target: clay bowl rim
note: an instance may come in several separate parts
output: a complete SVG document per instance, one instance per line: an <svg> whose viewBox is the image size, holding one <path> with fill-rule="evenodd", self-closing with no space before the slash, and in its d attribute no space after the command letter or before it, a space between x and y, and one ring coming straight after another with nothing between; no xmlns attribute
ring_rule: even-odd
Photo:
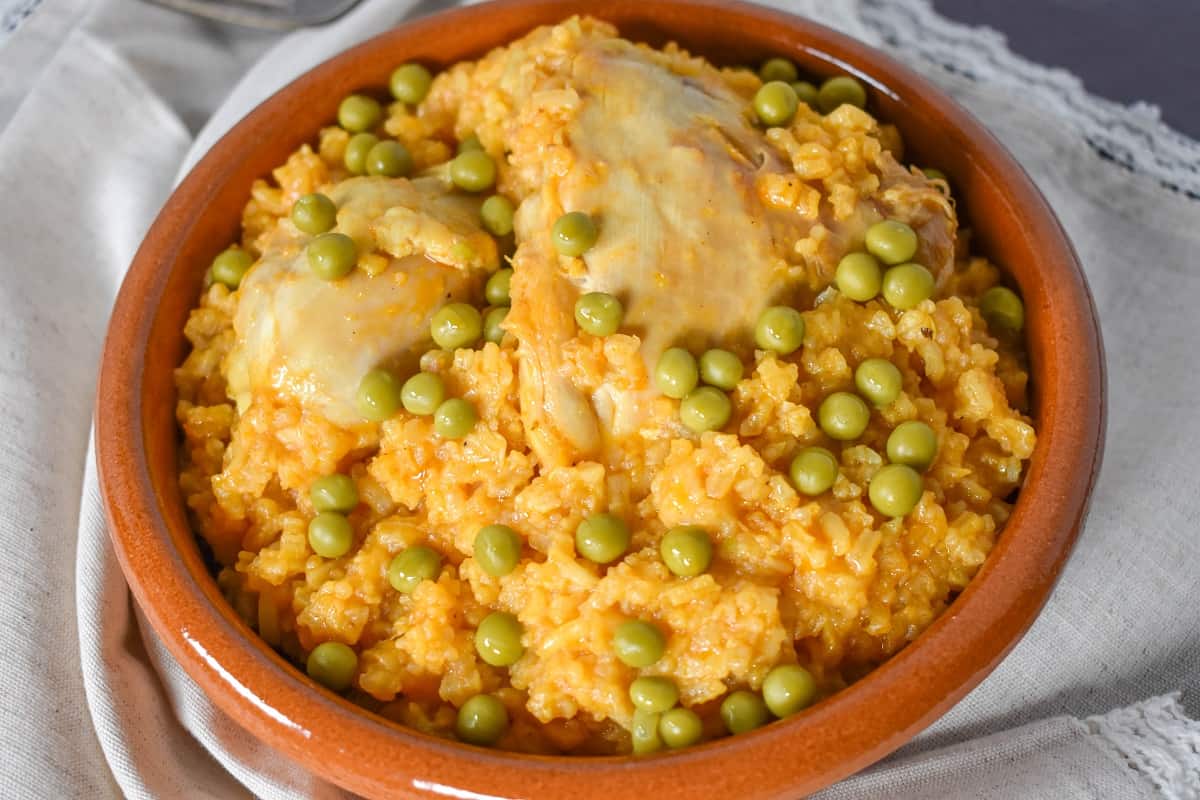
<svg viewBox="0 0 1200 800"><path fill-rule="evenodd" d="M679 797L706 796L772 797L812 791L852 773L899 747L977 685L1018 641L1045 602L1078 534L1101 460L1106 409L1103 355L1097 318L1077 257L1051 209L1016 162L978 122L928 82L880 52L802 18L748 4L679 0L654 3L620 0L594 8L580 0L509 0L416 19L343 52L286 86L249 114L210 150L174 192L145 238L117 297L101 364L97 393L96 448L110 534L135 598L161 641L214 702L255 736L338 785L366 795L495 797L582 792L584 796L628 797L666 790ZM489 26L490 48L539 23L587 12L619 22L638 19L670 31L701 14L720 20L722 49L737 50L752 30L755 52L769 46L806 64L856 74L877 90L882 104L903 103L940 118L948 145L961 147L973 177L963 194L995 191L1042 260L1018 279L1027 302L1041 436L1025 484L1008 526L979 574L938 620L898 654L851 687L796 717L744 735L650 758L534 756L480 749L429 736L382 719L317 686L262 642L223 600L186 526L177 488L162 481L177 446L153 435L174 421L173 397L143 397L163 376L146 369L150 358L183 354L181 333L170 346L151 340L165 301L184 302L166 289L183 270L173 292L190 287L192 305L201 271L178 251L195 246L197 220L275 117L320 85L346 90L363 85L355 65L387 51L396 63L427 42L469 25Z"/></svg>

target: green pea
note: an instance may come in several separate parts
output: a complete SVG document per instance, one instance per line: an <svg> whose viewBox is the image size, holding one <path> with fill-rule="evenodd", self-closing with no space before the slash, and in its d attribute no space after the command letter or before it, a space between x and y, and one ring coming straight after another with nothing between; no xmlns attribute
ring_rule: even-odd
<svg viewBox="0 0 1200 800"><path fill-rule="evenodd" d="M818 106L818 88L813 84L807 81L793 81L790 84L796 94L799 101L804 103L810 108L815 110Z"/></svg>
<svg viewBox="0 0 1200 800"><path fill-rule="evenodd" d="M665 651L666 641L662 631L654 624L641 620L629 620L617 626L612 641L617 658L628 666L635 668L649 667L661 659Z"/></svg>
<svg viewBox="0 0 1200 800"><path fill-rule="evenodd" d="M436 409L445 401L446 391L445 383L439 374L421 371L411 376L403 385L401 389L401 401L403 406L408 412L420 416L428 416L435 413Z"/></svg>
<svg viewBox="0 0 1200 800"><path fill-rule="evenodd" d="M491 309L485 314L484 321L484 337L486 341L498 344L502 342L505 331L502 326L507 316L510 309L506 306Z"/></svg>
<svg viewBox="0 0 1200 800"><path fill-rule="evenodd" d="M689 708L677 707L662 714L659 723L659 734L664 744L671 749L678 749L698 743L703 736L703 725L699 716Z"/></svg>
<svg viewBox="0 0 1200 800"><path fill-rule="evenodd" d="M510 527L499 524L492 524L481 529L476 535L473 546L474 558L485 572L494 577L500 577L510 573L518 566L521 556L522 542L520 536Z"/></svg>
<svg viewBox="0 0 1200 800"><path fill-rule="evenodd" d="M661 714L649 712L637 709L634 713L631 731L632 751L635 755L644 755L660 751L663 745L659 732Z"/></svg>
<svg viewBox="0 0 1200 800"><path fill-rule="evenodd" d="M803 317L796 309L785 306L772 306L763 311L756 322L755 333L755 342L760 349L771 351L787 356L801 347L805 334L805 325Z"/></svg>
<svg viewBox="0 0 1200 800"><path fill-rule="evenodd" d="M376 126L382 118L382 108L378 101L365 95L354 94L347 97L340 103L337 114L339 125L349 132L356 133L368 131Z"/></svg>
<svg viewBox="0 0 1200 800"><path fill-rule="evenodd" d="M435 581L441 572L442 564L442 557L435 549L422 545L414 545L406 548L394 557L389 565L387 574L389 583L395 590L404 594L412 594L423 581Z"/></svg>
<svg viewBox="0 0 1200 800"><path fill-rule="evenodd" d="M619 299L610 294L602 292L590 292L579 296L574 307L574 317L579 328L593 336L607 336L615 334L619 329L623 321L624 309Z"/></svg>
<svg viewBox="0 0 1200 800"><path fill-rule="evenodd" d="M854 78L849 76L836 76L825 81L818 91L818 104L822 113L828 114L844 104L848 104L860 108L865 108L867 97L866 91L862 84Z"/></svg>
<svg viewBox="0 0 1200 800"><path fill-rule="evenodd" d="M882 286L882 270L876 258L869 253L855 252L846 255L840 260L835 273L835 282L840 292L850 299L859 302L866 302L876 297Z"/></svg>
<svg viewBox="0 0 1200 800"><path fill-rule="evenodd" d="M720 390L711 386L702 386L691 391L680 401L679 418L683 425L696 434L722 429L729 421L732 414L732 404L728 396Z"/></svg>
<svg viewBox="0 0 1200 800"><path fill-rule="evenodd" d="M817 496L831 489L836 481L839 469L838 461L830 451L819 447L809 447L800 451L790 463L789 474L792 485L800 492L808 496Z"/></svg>
<svg viewBox="0 0 1200 800"><path fill-rule="evenodd" d="M456 302L443 306L432 316L430 329L431 337L440 348L448 350L471 347L478 341L482 334L483 323L481 314L477 308L466 303Z"/></svg>
<svg viewBox="0 0 1200 800"><path fill-rule="evenodd" d="M325 687L337 692L347 690L352 684L358 668L358 656L352 648L341 642L330 641L319 644L309 653L306 663L306 673L314 680Z"/></svg>
<svg viewBox="0 0 1200 800"><path fill-rule="evenodd" d="M349 552L353 544L353 528L344 515L333 511L324 511L317 514L309 523L307 536L309 544L314 552L324 558L339 558Z"/></svg>
<svg viewBox="0 0 1200 800"><path fill-rule="evenodd" d="M836 392L826 397L818 409L818 423L824 433L834 439L844 441L857 439L866 430L870 417L870 411L865 402L856 395L848 392Z"/></svg>
<svg viewBox="0 0 1200 800"><path fill-rule="evenodd" d="M1024 327L1025 310L1022 300L1016 293L1004 286L994 286L986 291L980 299L980 312L991 329L1005 330L1011 332L1020 332Z"/></svg>
<svg viewBox="0 0 1200 800"><path fill-rule="evenodd" d="M913 420L904 422L894 428L888 438L886 448L889 461L910 466L919 471L927 470L937 455L938 443L937 435L929 425L921 421Z"/></svg>
<svg viewBox="0 0 1200 800"><path fill-rule="evenodd" d="M484 226L492 235L500 237L507 236L513 232L515 210L513 204L507 197L497 194L489 197L481 205L480 210L481 220Z"/></svg>
<svg viewBox="0 0 1200 800"><path fill-rule="evenodd" d="M816 683L810 672L799 665L788 664L774 667L765 678L762 689L763 698L768 709L778 718L783 718L796 713L811 705L816 696Z"/></svg>
<svg viewBox="0 0 1200 800"><path fill-rule="evenodd" d="M922 265L910 262L889 268L884 275L882 285L883 296L895 309L907 310L932 297L936 283L931 273Z"/></svg>
<svg viewBox="0 0 1200 800"><path fill-rule="evenodd" d="M369 150L365 161L366 171L369 175L392 177L408 176L413 167L413 158L407 147L403 143L393 140L385 140L377 143Z"/></svg>
<svg viewBox="0 0 1200 800"><path fill-rule="evenodd" d="M798 109L799 101L796 92L789 84L782 81L773 81L765 84L758 90L753 99L753 106L756 113L762 123L771 127L778 127L785 126L790 123Z"/></svg>
<svg viewBox="0 0 1200 800"><path fill-rule="evenodd" d="M894 265L909 261L917 253L918 239L916 232L907 224L897 220L887 219L869 226L865 235L865 248L886 265Z"/></svg>
<svg viewBox="0 0 1200 800"><path fill-rule="evenodd" d="M458 711L455 727L456 734L461 741L480 746L489 746L495 744L508 729L509 719L507 710L499 699L491 695L479 694L468 699Z"/></svg>
<svg viewBox="0 0 1200 800"><path fill-rule="evenodd" d="M677 686L670 678L661 676L640 676L632 682L629 689L629 695L636 708L647 712L658 713L664 712L675 706L679 698L679 692Z"/></svg>
<svg viewBox="0 0 1200 800"><path fill-rule="evenodd" d="M699 360L699 374L702 381L707 384L728 391L733 390L741 379L745 368L740 358L732 352L721 349L709 349L702 354Z"/></svg>
<svg viewBox="0 0 1200 800"><path fill-rule="evenodd" d="M890 361L880 358L870 358L860 363L855 372L855 386L859 393L878 407L888 406L897 399L902 389L903 379L899 369Z"/></svg>
<svg viewBox="0 0 1200 800"><path fill-rule="evenodd" d="M881 514L891 517L903 517L912 511L920 501L923 491L923 484L920 474L910 466L903 464L889 464L878 470L870 481L868 488L868 496L873 507Z"/></svg>
<svg viewBox="0 0 1200 800"><path fill-rule="evenodd" d="M761 727L769 721L769 712L763 699L756 693L746 690L739 690L729 694L722 702L720 706L720 716L727 730L732 734L740 734Z"/></svg>
<svg viewBox="0 0 1200 800"><path fill-rule="evenodd" d="M659 552L664 563L673 574L683 577L691 577L699 575L707 571L711 564L713 556L713 546L711 538L705 530L696 526L678 526L666 532L660 543Z"/></svg>
<svg viewBox="0 0 1200 800"><path fill-rule="evenodd" d="M356 395L357 407L360 415L371 421L383 421L393 416L402 405L402 383L389 369L377 368L370 371L362 378Z"/></svg>
<svg viewBox="0 0 1200 800"><path fill-rule="evenodd" d="M453 398L444 401L439 405L434 414L434 429L439 436L449 439L459 439L465 437L474 427L478 420L477 412L470 402L461 398Z"/></svg>
<svg viewBox="0 0 1200 800"><path fill-rule="evenodd" d="M780 81L791 82L798 80L798 72L796 67L790 60L776 56L764 62L759 71L759 76L763 82Z"/></svg>
<svg viewBox="0 0 1200 800"><path fill-rule="evenodd" d="M577 527L575 535L576 550L581 556L597 564L608 564L621 558L627 551L631 542L631 534L625 522L617 516L607 513L598 513L585 518Z"/></svg>
<svg viewBox="0 0 1200 800"><path fill-rule="evenodd" d="M351 174L358 175L366 174L368 154L379 141L378 137L369 133L360 133L351 137L346 146L343 159L345 167Z"/></svg>
<svg viewBox="0 0 1200 800"><path fill-rule="evenodd" d="M938 169L930 167L922 168L922 173L931 180L935 180L948 181L948 178L944 172Z"/></svg>
<svg viewBox="0 0 1200 800"><path fill-rule="evenodd" d="M553 225L551 233L553 245L559 254L566 256L578 257L582 255L596 243L598 236L597 226L590 215L580 211L573 211L560 216Z"/></svg>
<svg viewBox="0 0 1200 800"><path fill-rule="evenodd" d="M449 171L451 180L455 186L470 192L481 192L491 188L495 183L497 170L494 160L485 152L481 150L468 150L456 156L450 163Z"/></svg>
<svg viewBox="0 0 1200 800"><path fill-rule="evenodd" d="M676 399L682 399L697 386L699 378L699 369L695 358L687 350L677 347L666 349L659 358L654 371L655 384L663 395Z"/></svg>
<svg viewBox="0 0 1200 800"><path fill-rule="evenodd" d="M312 193L300 197L293 206L291 213L291 219L297 228L303 232L312 235L324 233L332 229L336 223L336 216L337 208L331 199L324 194Z"/></svg>
<svg viewBox="0 0 1200 800"><path fill-rule="evenodd" d="M311 501L314 507L318 512L333 511L348 513L354 509L359 503L359 496L355 482L349 475L341 474L331 474L317 479L312 484L309 492Z"/></svg>
<svg viewBox="0 0 1200 800"><path fill-rule="evenodd" d="M505 667L513 665L525 653L521 640L524 630L522 625L514 615L504 612L492 612L479 623L475 633L475 648L481 659L492 666Z"/></svg>
<svg viewBox="0 0 1200 800"><path fill-rule="evenodd" d="M456 150L457 155L467 152L474 151L484 151L485 149L477 134L472 133L458 143Z"/></svg>
<svg viewBox="0 0 1200 800"><path fill-rule="evenodd" d="M213 280L223 284L232 290L237 289L245 275L253 263L253 258L247 251L231 247L216 256L211 264L211 272Z"/></svg>
<svg viewBox="0 0 1200 800"><path fill-rule="evenodd" d="M420 103L428 93L432 80L432 76L429 70L420 64L410 62L402 65L394 70L391 74L389 84L391 92L394 98L409 105L415 105Z"/></svg>
<svg viewBox="0 0 1200 800"><path fill-rule="evenodd" d="M485 285L485 296L488 303L494 306L506 306L511 305L510 288L513 271L510 267L495 271L488 279Z"/></svg>
<svg viewBox="0 0 1200 800"><path fill-rule="evenodd" d="M357 261L357 247L353 239L343 233L330 232L314 237L306 247L306 259L312 273L323 280L332 281L346 276L355 268Z"/></svg>

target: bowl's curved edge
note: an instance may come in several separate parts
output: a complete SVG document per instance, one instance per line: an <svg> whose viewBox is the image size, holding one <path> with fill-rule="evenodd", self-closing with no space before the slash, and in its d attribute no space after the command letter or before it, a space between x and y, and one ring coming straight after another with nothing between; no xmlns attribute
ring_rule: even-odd
<svg viewBox="0 0 1200 800"><path fill-rule="evenodd" d="M716 792L739 797L774 797L812 791L864 767L900 746L973 688L1019 640L1049 595L1079 531L1101 459L1106 410L1104 365L1097 315L1071 245L1042 196L1002 147L970 116L910 70L860 44L805 20L743 4L671 0L656 4L654 25L683 24L701 7L731 15L748 28L777 25L777 48L850 68L901 101L921 96L982 151L982 160L1003 169L1010 193L1025 206L1017 216L1034 227L1025 233L1050 249L1046 271L1060 281L1053 308L1030 308L1031 337L1058 325L1043 349L1050 379L1041 384L1043 406L1077 418L1061 439L1041 442L1009 529L975 581L919 639L921 647L908 647L847 691L827 699L793 721L682 752L642 760L533 757L467 748L367 718L347 702L319 689L257 640L222 604L214 584L191 579L200 557L177 545L182 512L177 496L159 497L151 471L171 468L175 449L143 437L149 416L161 427L163 410L144 403L147 360L169 362L170 348L155 351L148 341L164 302L191 302L195 297L166 297L171 266L197 223L187 212L208 203L233 172L226 164L246 137L267 136L288 108L307 101L297 83L280 90L218 142L169 199L137 254L114 307L97 389L96 450L111 537L135 597L168 650L221 708L260 738L336 783L363 794L398 796L515 796L577 792L618 798L663 791L679 797ZM403 38L418 38L470 24L516 32L552 18L588 11L610 18L648 18L647 4L622 0L595 10L579 0L511 0L486 7L456 10L407 24ZM395 30L358 46L309 72L330 88L353 89L337 67L383 53L401 36ZM898 707L887 701L917 684L924 688L921 702ZM314 747L323 750L324 760L305 757ZM1024 548L1009 546L1019 532ZM868 72L851 66L873 61Z"/></svg>

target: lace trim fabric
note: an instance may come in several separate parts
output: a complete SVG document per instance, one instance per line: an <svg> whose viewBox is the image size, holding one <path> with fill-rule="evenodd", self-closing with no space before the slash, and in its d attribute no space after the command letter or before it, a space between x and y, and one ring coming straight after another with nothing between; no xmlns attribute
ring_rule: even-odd
<svg viewBox="0 0 1200 800"><path fill-rule="evenodd" d="M1180 704L1180 694L1176 692L1084 720L1090 732L1100 737L1133 769L1146 776L1166 800L1194 800L1200 796L1200 722L1188 718Z"/></svg>
<svg viewBox="0 0 1200 800"><path fill-rule="evenodd" d="M1020 92L1031 104L1057 116L1076 130L1099 156L1130 171L1150 177L1163 186L1200 201L1200 143L1170 128L1161 120L1158 107L1140 102L1127 106L1088 94L1079 78L1067 71L1038 65L1009 51L1004 35L987 27L970 27L947 20L933 9L929 0L859 0L863 20L887 47L903 47L906 61L916 56L946 71L975 82Z"/></svg>

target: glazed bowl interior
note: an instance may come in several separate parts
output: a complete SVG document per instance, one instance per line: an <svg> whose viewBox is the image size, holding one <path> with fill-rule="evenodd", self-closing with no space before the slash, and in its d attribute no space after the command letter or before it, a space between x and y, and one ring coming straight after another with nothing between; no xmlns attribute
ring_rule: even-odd
<svg viewBox="0 0 1200 800"><path fill-rule="evenodd" d="M134 261L115 307L98 390L97 448L113 540L133 591L156 633L212 700L255 735L325 777L366 796L536 796L631 797L661 790L674 796L793 797L839 779L894 750L957 701L999 662L1033 620L1053 585L1079 528L1098 464L1104 418L1102 357L1094 311L1072 249L1044 200L1008 155L973 119L909 70L858 43L796 17L750 6L708 2L513 1L457 11L407 24L319 66L261 105L219 142L170 198ZM179 491L173 369L186 353L182 330L209 262L237 233L249 187L334 118L339 99L354 90L383 88L394 65L411 59L443 68L578 12L613 21L627 38L659 45L671 40L722 65L751 63L786 54L811 75L854 74L870 86L871 112L903 131L907 162L936 166L948 174L974 249L1001 265L1026 298L1033 410L1040 438L1012 517L983 569L944 615L905 649L858 683L786 722L674 754L641 759L526 756L468 748L394 725L318 687L263 643L227 606L197 547Z"/></svg>

